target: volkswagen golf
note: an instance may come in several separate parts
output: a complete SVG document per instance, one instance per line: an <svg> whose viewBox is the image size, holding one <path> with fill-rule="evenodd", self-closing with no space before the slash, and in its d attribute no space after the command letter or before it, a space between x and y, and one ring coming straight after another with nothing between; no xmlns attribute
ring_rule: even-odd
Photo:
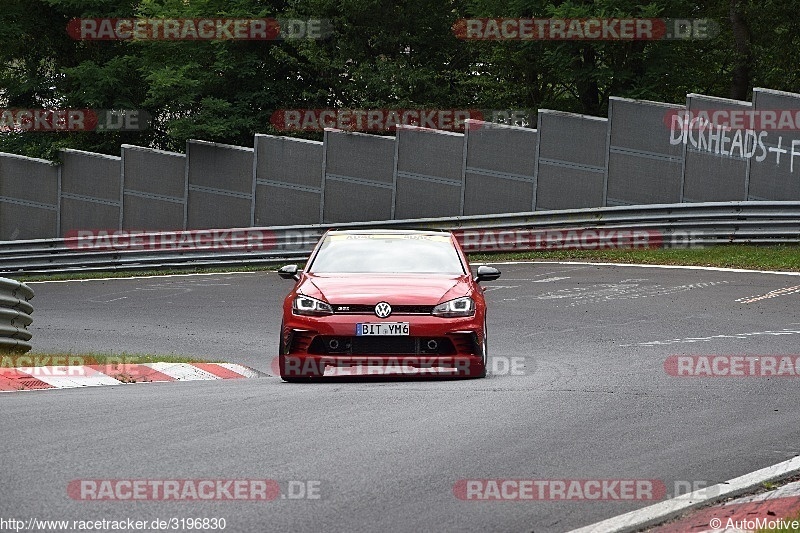
<svg viewBox="0 0 800 533"><path fill-rule="evenodd" d="M294 280L296 284L284 300L278 362L281 377L288 382L333 375L389 374L467 377L485 377L487 362L486 304L480 282L498 279L501 271L489 266L480 266L473 277L468 261L456 238L450 232L398 230L330 230L324 234L313 250L303 271L296 265L283 266L278 272L282 278Z"/></svg>

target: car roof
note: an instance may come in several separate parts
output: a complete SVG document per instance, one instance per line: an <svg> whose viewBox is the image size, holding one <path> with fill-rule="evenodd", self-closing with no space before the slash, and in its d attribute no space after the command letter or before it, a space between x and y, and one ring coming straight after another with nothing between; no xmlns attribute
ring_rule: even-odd
<svg viewBox="0 0 800 533"><path fill-rule="evenodd" d="M333 229L328 231L328 234L345 235L349 234L384 235L388 234L409 235L433 235L440 236L449 234L449 232L445 230L417 230L395 229L370 229L344 230Z"/></svg>

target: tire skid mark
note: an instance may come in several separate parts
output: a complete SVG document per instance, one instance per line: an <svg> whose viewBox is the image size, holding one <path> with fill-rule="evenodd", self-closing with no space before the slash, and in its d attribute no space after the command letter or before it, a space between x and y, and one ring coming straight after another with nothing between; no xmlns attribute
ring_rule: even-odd
<svg viewBox="0 0 800 533"><path fill-rule="evenodd" d="M734 300L739 303L752 303L781 296L798 293L800 293L800 285L796 286L788 287L774 290L762 295L745 297Z"/></svg>
<svg viewBox="0 0 800 533"><path fill-rule="evenodd" d="M715 281L711 282L702 282L676 286L663 286L658 284L647 286L642 286L638 283L618 283L598 284L587 287L578 287L547 292L539 295L527 296L529 298L540 300L569 299L573 300L569 305L574 306L613 300L635 299L666 295L730 283L727 281Z"/></svg>
<svg viewBox="0 0 800 533"><path fill-rule="evenodd" d="M800 329L790 328L785 328L781 330L769 330L765 331L715 335L704 337L690 337L679 339L672 339L661 341L651 341L636 343L623 344L619 347L648 346L655 346L677 344L683 344L699 342L705 342L722 339L747 339L751 337L764 336L779 336L800 334Z"/></svg>

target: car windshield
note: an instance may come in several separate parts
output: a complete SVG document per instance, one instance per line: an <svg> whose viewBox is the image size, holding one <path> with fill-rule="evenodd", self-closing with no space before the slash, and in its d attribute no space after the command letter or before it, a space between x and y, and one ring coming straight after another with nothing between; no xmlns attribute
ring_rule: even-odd
<svg viewBox="0 0 800 533"><path fill-rule="evenodd" d="M456 275L463 275L465 271L459 256L448 235L406 234L333 234L325 237L321 246L308 271L315 274L344 273L434 273Z"/></svg>

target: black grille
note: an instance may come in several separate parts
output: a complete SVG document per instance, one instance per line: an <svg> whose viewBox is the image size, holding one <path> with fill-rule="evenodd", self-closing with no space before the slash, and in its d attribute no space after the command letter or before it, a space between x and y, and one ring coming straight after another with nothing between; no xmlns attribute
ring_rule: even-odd
<svg viewBox="0 0 800 533"><path fill-rule="evenodd" d="M337 304L332 306L335 314L374 314L375 305L363 304ZM435 306L417 305L392 305L392 315L417 314L431 314Z"/></svg>
<svg viewBox="0 0 800 533"><path fill-rule="evenodd" d="M307 331L297 330L291 332L288 344L290 352L302 352L308 349L316 333L313 331Z"/></svg>
<svg viewBox="0 0 800 533"><path fill-rule="evenodd" d="M481 347L476 334L472 333L460 333L458 334L453 334L449 337L453 343L456 350L457 350L461 353L469 353L477 355L481 353Z"/></svg>
<svg viewBox="0 0 800 533"><path fill-rule="evenodd" d="M352 338L352 345L351 349L352 353L357 355L377 353L396 354L403 354L416 353L417 339L412 337L382 337L377 336L373 337L356 337Z"/></svg>
<svg viewBox="0 0 800 533"><path fill-rule="evenodd" d="M308 348L308 353L316 355L366 355L373 354L378 355L383 354L414 355L455 355L456 351L452 341L447 337L421 337L399 336L355 336L351 337L317 336ZM434 341L435 345L432 349L429 342Z"/></svg>

